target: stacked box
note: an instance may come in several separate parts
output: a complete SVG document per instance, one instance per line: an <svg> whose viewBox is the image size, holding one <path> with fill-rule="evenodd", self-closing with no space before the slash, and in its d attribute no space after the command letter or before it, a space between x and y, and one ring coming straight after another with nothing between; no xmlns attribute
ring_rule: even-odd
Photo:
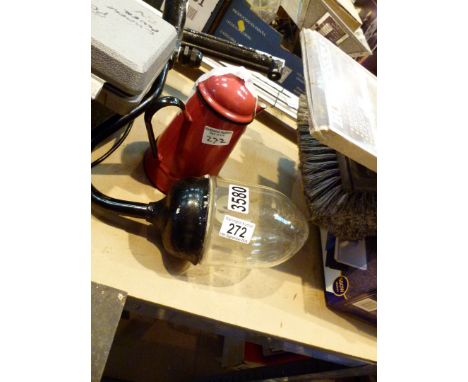
<svg viewBox="0 0 468 382"><path fill-rule="evenodd" d="M373 323L377 322L377 236L371 236L359 241L341 241L333 235L322 229L321 233L325 287L325 295L327 304L330 308L355 315Z"/></svg>
<svg viewBox="0 0 468 382"><path fill-rule="evenodd" d="M367 57L372 53L365 36L361 27L362 21L357 11L352 3L348 0L282 0L282 6L299 28L304 28L316 30L352 57L358 58Z"/></svg>
<svg viewBox="0 0 468 382"><path fill-rule="evenodd" d="M302 61L299 57L288 51L281 46L282 35L273 28L267 24L251 10L248 4L245 0L233 0L226 10L222 19L215 30L214 35L272 55L281 58L285 59L285 66L282 77L278 82L283 87L298 96L305 92L303 66Z"/></svg>

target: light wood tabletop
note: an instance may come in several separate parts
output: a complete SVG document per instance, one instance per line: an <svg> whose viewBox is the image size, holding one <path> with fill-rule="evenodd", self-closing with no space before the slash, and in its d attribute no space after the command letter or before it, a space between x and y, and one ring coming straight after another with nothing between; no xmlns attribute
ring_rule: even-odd
<svg viewBox="0 0 468 382"><path fill-rule="evenodd" d="M233 269L206 269L179 263L164 254L158 241L146 238L154 236L153 230L146 222L128 218L114 217L97 208L93 208L92 223L92 281L125 291L132 297L233 326L293 342L305 347L372 362L376 361L376 328L362 321L330 310L325 303L319 229L311 225L309 238L301 251L285 263L270 269L237 270ZM221 171L220 177L269 186L283 192L307 215L298 165L298 150L295 142L286 138L266 119L259 119L250 124ZM139 117L135 122L133 129L122 147L92 171L94 185L108 196L143 202L159 200L164 196L148 183L143 170L142 157L148 145L143 119ZM164 93L180 97L185 102L193 87L193 81L181 73L170 70ZM170 107L159 111L152 119L157 137L180 109ZM109 142L94 154L94 159L113 143Z"/></svg>

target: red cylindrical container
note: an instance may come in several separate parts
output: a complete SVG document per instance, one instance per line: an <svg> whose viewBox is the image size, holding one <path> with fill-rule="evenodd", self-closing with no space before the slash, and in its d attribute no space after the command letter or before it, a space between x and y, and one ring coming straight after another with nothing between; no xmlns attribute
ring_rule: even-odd
<svg viewBox="0 0 468 382"><path fill-rule="evenodd" d="M150 149L146 152L144 161L146 174L153 184L160 190L165 193L169 190L172 184L179 179L192 176L217 175L248 124L254 119L257 111L257 99L245 86L244 80L233 74L218 75L212 76L197 85L195 94L187 101L185 111L178 114L162 134L158 137L156 145L157 149L156 158Z"/></svg>

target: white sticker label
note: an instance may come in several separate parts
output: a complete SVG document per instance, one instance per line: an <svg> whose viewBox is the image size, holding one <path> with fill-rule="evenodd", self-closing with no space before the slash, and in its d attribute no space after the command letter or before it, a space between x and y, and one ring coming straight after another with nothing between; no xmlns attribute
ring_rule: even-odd
<svg viewBox="0 0 468 382"><path fill-rule="evenodd" d="M353 305L368 312L372 312L376 310L377 310L377 302L374 300L369 298L365 298L365 299L353 303Z"/></svg>
<svg viewBox="0 0 468 382"><path fill-rule="evenodd" d="M232 131L217 129L213 128L209 126L205 126L205 127L202 139L202 143L211 145L222 146L229 144L233 133Z"/></svg>
<svg viewBox="0 0 468 382"><path fill-rule="evenodd" d="M221 228L219 232L219 235L225 238L237 241L245 244L249 244L255 229L255 224L238 218L227 215L225 215L223 221Z"/></svg>
<svg viewBox="0 0 468 382"><path fill-rule="evenodd" d="M228 209L232 211L241 213L248 214L249 210L249 189L246 187L235 185L229 185L228 205Z"/></svg>

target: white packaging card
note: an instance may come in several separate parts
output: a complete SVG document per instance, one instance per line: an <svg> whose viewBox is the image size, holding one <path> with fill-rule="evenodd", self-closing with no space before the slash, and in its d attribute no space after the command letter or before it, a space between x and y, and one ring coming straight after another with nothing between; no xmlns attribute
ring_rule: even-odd
<svg viewBox="0 0 468 382"><path fill-rule="evenodd" d="M364 299L353 303L354 307L355 306L366 311L367 312L372 312L377 310L377 303L375 300L368 298L366 298Z"/></svg>
<svg viewBox="0 0 468 382"><path fill-rule="evenodd" d="M202 139L202 143L210 145L223 146L229 144L233 133L232 131L217 129L213 128L209 126L205 126Z"/></svg>
<svg viewBox="0 0 468 382"><path fill-rule="evenodd" d="M251 222L241 219L227 215L225 215L223 221L219 234L221 236L228 239L237 241L245 244L249 244L255 229L255 224Z"/></svg>

